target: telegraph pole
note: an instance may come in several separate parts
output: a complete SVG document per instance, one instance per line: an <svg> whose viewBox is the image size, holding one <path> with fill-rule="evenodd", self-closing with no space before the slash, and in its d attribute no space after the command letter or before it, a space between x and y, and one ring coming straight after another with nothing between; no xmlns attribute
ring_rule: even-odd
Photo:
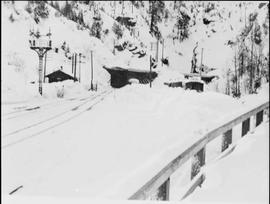
<svg viewBox="0 0 270 204"><path fill-rule="evenodd" d="M114 38L113 45L113 53L115 56L115 40Z"/></svg>
<svg viewBox="0 0 270 204"><path fill-rule="evenodd" d="M203 51L204 49L202 47L201 54L201 64L202 66L203 58Z"/></svg>
<svg viewBox="0 0 270 204"><path fill-rule="evenodd" d="M34 50L38 54L39 60L39 71L38 69L39 75L39 81L38 79L39 85L39 89L38 89L40 94L42 95L42 84L43 78L42 74L43 70L43 58L44 56L47 52L48 51L52 49L52 42L50 38L51 34L50 30L48 31L50 32L45 35L40 35L40 33L37 29L36 34L33 30L31 31L30 29L30 36L32 36L32 40L29 40L30 44L30 49ZM41 44L40 37L43 37L41 36L45 36L49 37L49 42L44 45ZM39 41L39 46L36 42L36 40ZM34 38L35 36L35 40Z"/></svg>
<svg viewBox="0 0 270 204"><path fill-rule="evenodd" d="M93 52L91 49L91 90L93 90Z"/></svg>
<svg viewBox="0 0 270 204"><path fill-rule="evenodd" d="M43 83L45 83L46 69L47 55L47 51L45 54L45 59L44 70L44 74Z"/></svg>
<svg viewBox="0 0 270 204"><path fill-rule="evenodd" d="M81 53L79 53L79 82L81 82Z"/></svg>
<svg viewBox="0 0 270 204"><path fill-rule="evenodd" d="M75 60L74 58L74 83L76 80L76 73L77 59L77 53L75 53L74 56Z"/></svg>
<svg viewBox="0 0 270 204"><path fill-rule="evenodd" d="M200 76L201 74L202 69L203 55L203 49L202 47L201 54L201 61L200 72Z"/></svg>
<svg viewBox="0 0 270 204"><path fill-rule="evenodd" d="M72 54L72 75L74 71L74 54Z"/></svg>

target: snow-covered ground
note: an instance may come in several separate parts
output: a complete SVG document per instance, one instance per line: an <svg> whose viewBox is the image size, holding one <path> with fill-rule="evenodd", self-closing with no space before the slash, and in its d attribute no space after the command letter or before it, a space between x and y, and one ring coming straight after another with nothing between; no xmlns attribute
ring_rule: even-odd
<svg viewBox="0 0 270 204"><path fill-rule="evenodd" d="M2 190L4 194L8 193L22 184L24 186L15 194L22 195L61 196L82 196L116 198L126 198L130 195L167 163L198 139L219 121L223 121L234 112L244 110L251 106L228 96L212 92L198 93L194 91L185 91L181 89L175 89L155 87L151 89L147 86L141 85L131 85L119 90L115 90L94 106L92 102L87 103L79 108L75 108L78 104L74 104L73 109L65 116L58 117L58 126L46 126L51 124L41 122L47 117L40 118L39 111L22 117L19 121L27 120L26 124L17 127L11 122L19 119L2 120L2 142ZM36 125L34 129L26 130L22 127ZM51 108L46 113L56 114L55 109ZM14 132L10 135L8 130L13 128ZM263 94L262 101L268 97ZM69 120L65 119L80 114Z"/></svg>
<svg viewBox="0 0 270 204"><path fill-rule="evenodd" d="M269 203L269 120L256 128L253 134L249 133L237 143L236 147L232 153L208 165L201 171L205 172L206 179L201 188L197 188L187 199L187 201L219 202L255 203Z"/></svg>
<svg viewBox="0 0 270 204"><path fill-rule="evenodd" d="M248 134L243 138L237 142L236 147L233 152L222 158L218 158L211 163L207 164L207 168L203 168L202 170L206 175L206 179L201 188L197 188L189 197L182 201L164 201L164 203L173 204L183 203L184 204L192 204L196 203L205 204L210 202L215 203L268 203L269 199L269 120L258 127L257 127L254 134ZM84 197L79 198L77 197L51 197L14 195L16 196L6 196L2 197L2 202L8 204L29 203L76 203L80 204L92 202L99 204L111 203L130 204L152 204L161 203L158 201L131 201L117 200L95 199Z"/></svg>
<svg viewBox="0 0 270 204"><path fill-rule="evenodd" d="M46 34L50 28L53 50L48 51L46 75L62 67L64 72L71 74L71 60L66 57L61 47L65 41L70 50L69 57L75 52L84 54L81 66L81 85L80 92L85 92L89 86L91 74L90 72L91 62L90 52L93 50L94 80L100 87L109 85L110 75L101 67L104 65L145 70L149 70L149 60L150 54L155 56L156 40L149 33L149 27L143 18L149 18L147 12L148 2L144 2L144 7L132 9L130 1L125 3L123 12L125 16L130 16L136 19L135 33L139 32L139 36L131 36L129 30L123 27L123 37L115 44L120 44L126 41L139 48L135 51L144 50L147 56L140 58L127 50L120 52L112 53L115 36L112 30L112 25L117 22L111 17L122 16L122 5L118 2L96 2L96 6L101 9L102 27L103 31L108 30L108 34L99 39L89 35L89 31L63 16L47 3L49 14L48 19L40 19L39 25L35 23L33 16L26 11L27 1L18 2L13 3L1 3L3 8L1 15L2 21L2 48L1 81L2 85L1 89L2 103L12 103L32 100L34 99L55 97L57 90L52 88L48 89L46 87L51 85L44 84L44 96L40 97L38 93L38 58L36 53L29 48L29 29L40 29L41 34ZM156 69L161 76L168 76L161 81L177 80L182 73L190 72L192 55L192 51L198 41L198 60L201 61L201 51L203 47L203 64L213 68L217 68L216 74L222 77L217 81L218 87L213 90L225 93L225 83L224 74L226 70L233 67L233 58L236 51L226 44L229 40L235 41L244 25L244 8L239 6L240 2L215 2L215 9L208 13L204 12L204 6L209 2L185 2L186 6L181 8L183 12L188 13L191 17L190 33L189 38L180 43L176 39L174 43L171 36L176 19L177 10L173 9L173 2L165 2L166 7L172 11L167 22L162 21L159 26L165 42L164 49L164 57L168 57L170 66L161 66L160 61ZM253 12L258 12L258 22L261 26L265 19L267 7L258 8L259 2L250 2L246 5L245 16ZM82 9L86 25L92 26L93 11L86 5L80 3L73 9L77 12ZM269 52L269 38L267 34L263 39L263 54ZM201 20L205 17L215 21L209 25L204 25ZM161 59L162 47L160 42L158 59ZM60 2L61 8L66 2ZM59 52L55 53L55 48L59 48ZM115 12L113 4L117 4ZM13 35L19 31L21 35ZM190 13L192 7L195 13ZM151 44L155 43L151 51ZM169 75L172 71L175 75ZM10 21L11 17L15 20Z"/></svg>
<svg viewBox="0 0 270 204"><path fill-rule="evenodd" d="M168 21L159 23L159 28L165 40L164 57L168 57L169 65L157 65L158 76L153 82L153 86L138 84L132 84L119 89L110 88L110 76L102 65L145 70L149 70L149 55L155 56L155 38L149 34L149 27L145 19L149 20L149 2L145 1L141 8L132 7L130 2L117 3L115 12L113 2L99 1L95 2L95 7L99 8L102 21L102 35L100 39L89 35L89 28L82 27L75 22L66 18L47 3L49 14L47 19L41 19L37 25L32 14L26 11L27 1L1 2L2 9L1 56L1 122L2 196L21 186L14 194L24 199L33 199L42 197L50 203L51 199L78 199L84 202L84 198L91 199L126 199L168 163L210 130L262 103L269 101L269 83L263 83L258 94L247 95L237 99L224 94L226 78L223 76L227 69L232 69L235 50L226 44L230 40L235 40L244 26L243 7L239 8L239 2L216 2L216 8L209 13L204 13L204 2L185 2L186 6L180 9L189 14L194 25L190 26L190 37L182 42L173 41L171 34L176 21L177 9L173 9L173 2L165 2L166 8L170 10ZM43 83L43 95L38 94L38 58L36 53L29 48L29 30L34 28L43 34L51 30L53 49L48 52L46 75L62 67L64 72L72 75L71 62L61 47L65 41L70 50L69 57L73 52L82 53L85 57L81 66L81 83L69 80L55 83ZM190 72L192 52L196 42L200 43L197 49L200 60L203 47L203 64L218 69L214 71L220 78L206 85L202 93L181 88L168 88L163 82L184 81L183 73ZM243 139L232 154L213 166L214 171L209 170L209 181L204 182L207 189L197 189L190 199L195 201L200 200L203 191L206 199L210 192L210 187L218 185L215 180L217 176L213 172L219 171L221 176L235 178L239 175L223 174L227 166L237 166L238 155L233 157L237 152L242 154L241 145L248 150L256 151L263 142L250 140L256 133ZM190 183L189 160L181 169L172 181L171 195L173 200L178 200L180 189ZM135 36L131 35L128 29L122 26L123 36L119 41L111 28L116 22L115 17L124 15L136 18ZM94 13L92 8L78 1L73 8L76 12L82 11L87 26L92 26ZM258 2L246 3L246 16L253 12L258 12L258 22L261 26L265 20L267 7L258 8ZM114 43L118 45L126 41L133 47L146 52L145 57L140 58L128 50L112 52ZM94 83L98 84L97 92L89 91L91 74L91 51L93 51ZM260 49L265 53L269 52L269 37L263 35L263 45ZM204 16L213 21L210 25L205 25L202 20ZM264 153L267 149L263 152L249 153L251 159ZM57 98L58 91L63 91L65 97ZM264 135L258 127L258 136L265 139ZM163 45L159 44L159 60ZM220 187L225 191L230 183ZM263 159L255 162L265 165ZM218 151L210 149L212 156ZM62 7L67 2L59 2ZM122 13L122 4L126 7ZM264 173L270 171L263 168ZM233 144L238 139L234 137ZM191 14L191 7L195 13ZM54 48L59 48L57 53Z"/></svg>

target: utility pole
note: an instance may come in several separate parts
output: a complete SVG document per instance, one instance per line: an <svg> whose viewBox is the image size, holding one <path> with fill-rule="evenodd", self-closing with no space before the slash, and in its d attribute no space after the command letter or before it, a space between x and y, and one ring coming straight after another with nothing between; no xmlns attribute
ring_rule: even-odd
<svg viewBox="0 0 270 204"><path fill-rule="evenodd" d="M79 82L81 82L81 53L79 53Z"/></svg>
<svg viewBox="0 0 270 204"><path fill-rule="evenodd" d="M47 55L47 51L45 54L45 59L44 70L44 74L43 83L45 83L46 69Z"/></svg>
<svg viewBox="0 0 270 204"><path fill-rule="evenodd" d="M202 68L203 62L202 64L203 60L203 49L202 47L201 54L201 61L200 72L200 76L201 74Z"/></svg>
<svg viewBox="0 0 270 204"><path fill-rule="evenodd" d="M32 40L29 40L30 44L30 49L34 50L38 54L39 60L39 81L39 89L38 89L40 94L42 95L42 84L43 78L42 74L43 70L43 58L47 51L51 50L52 48L52 42L50 38L51 34L50 30L48 31L50 32L45 35L40 35L40 33L37 29L36 34L33 30L31 31L30 29L30 36L32 36ZM49 42L44 45L41 44L40 37L41 37L44 36L49 37ZM36 44L36 39L35 41L36 38L39 42L39 45ZM35 39L34 38L35 36Z"/></svg>
<svg viewBox="0 0 270 204"><path fill-rule="evenodd" d="M74 54L72 54L72 75L74 71Z"/></svg>
<svg viewBox="0 0 270 204"><path fill-rule="evenodd" d="M91 90L93 90L93 50L91 50Z"/></svg>
<svg viewBox="0 0 270 204"><path fill-rule="evenodd" d="M77 61L77 53L75 53L74 66L74 83L76 80L76 73L77 69L76 71Z"/></svg>
<svg viewBox="0 0 270 204"><path fill-rule="evenodd" d="M113 53L115 56L115 38L113 42L114 43L113 46Z"/></svg>

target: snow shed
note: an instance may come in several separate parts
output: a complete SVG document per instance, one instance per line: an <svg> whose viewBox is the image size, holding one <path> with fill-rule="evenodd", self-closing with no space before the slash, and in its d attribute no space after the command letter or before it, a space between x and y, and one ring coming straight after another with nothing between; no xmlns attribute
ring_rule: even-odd
<svg viewBox="0 0 270 204"><path fill-rule="evenodd" d="M163 84L173 88L179 87L183 87L183 82L181 81L177 81L179 82L166 82Z"/></svg>
<svg viewBox="0 0 270 204"><path fill-rule="evenodd" d="M77 81L77 78L75 78L72 76L66 73L61 70L56 70L58 71L55 71L45 76L45 77L49 77L48 78L49 83L62 81L67 80L72 80Z"/></svg>
<svg viewBox="0 0 270 204"><path fill-rule="evenodd" d="M199 92L203 92L204 87L204 83L200 81L187 81L185 84L185 89L189 89L198 91Z"/></svg>
<svg viewBox="0 0 270 204"><path fill-rule="evenodd" d="M206 83L210 83L214 78L218 78L218 76L216 75L208 75L196 73L187 73L183 75L185 76L184 77L187 79L194 77L198 77L203 81Z"/></svg>
<svg viewBox="0 0 270 204"><path fill-rule="evenodd" d="M150 81L152 81L156 78L158 74L154 71L150 72L150 71L139 70L133 69L125 69L118 67L110 67L103 66L103 68L107 70L110 73L111 77L111 86L115 88L120 88L128 84L130 84L129 80L132 79L136 79L140 82L138 83L145 84L150 83Z"/></svg>

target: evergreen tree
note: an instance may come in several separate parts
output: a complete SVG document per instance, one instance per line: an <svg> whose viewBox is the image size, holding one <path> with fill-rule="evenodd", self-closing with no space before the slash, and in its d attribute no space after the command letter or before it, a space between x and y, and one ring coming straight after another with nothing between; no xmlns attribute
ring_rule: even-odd
<svg viewBox="0 0 270 204"><path fill-rule="evenodd" d="M9 20L12 22L16 21L15 20L12 13L11 14L9 17Z"/></svg>
<svg viewBox="0 0 270 204"><path fill-rule="evenodd" d="M101 39L102 25L102 24L101 20L94 20L94 21L90 29L90 35L91 35L99 39Z"/></svg>
<svg viewBox="0 0 270 204"><path fill-rule="evenodd" d="M120 25L116 23L114 23L112 29L113 31L116 35L117 39L118 39L122 38L123 34L123 32Z"/></svg>
<svg viewBox="0 0 270 204"><path fill-rule="evenodd" d="M254 41L257 45L261 43L262 41L262 34L260 25L257 23L256 22L254 30L254 34L253 38L254 36Z"/></svg>
<svg viewBox="0 0 270 204"><path fill-rule="evenodd" d="M25 7L25 10L30 14L33 12L32 5L31 1L28 1Z"/></svg>
<svg viewBox="0 0 270 204"><path fill-rule="evenodd" d="M71 4L67 1L66 2L63 8L62 7L62 11L63 15L70 19L73 19L73 13Z"/></svg>
<svg viewBox="0 0 270 204"><path fill-rule="evenodd" d="M54 6L55 9L59 11L60 11L60 9L59 2L57 1L55 1Z"/></svg>
<svg viewBox="0 0 270 204"><path fill-rule="evenodd" d="M268 35L269 31L269 9L268 10L268 11L264 22L262 26L263 26L263 30L265 35ZM268 3L268 9L269 7L269 5Z"/></svg>
<svg viewBox="0 0 270 204"><path fill-rule="evenodd" d="M175 3L178 9L177 10L177 19L174 26L173 30L175 31L173 37L174 39L178 39L181 41L189 37L189 26L191 18L186 12L186 6L183 2L179 1Z"/></svg>
<svg viewBox="0 0 270 204"><path fill-rule="evenodd" d="M35 18L41 17L42 18L47 18L49 14L49 13L46 3L43 1L35 1L36 7L34 8L34 12Z"/></svg>
<svg viewBox="0 0 270 204"><path fill-rule="evenodd" d="M165 5L163 1L159 0L157 1L149 1L150 7L151 20L150 23L150 33L155 36L159 39L160 39L161 35L158 29L157 24L159 22L161 22L164 12Z"/></svg>
<svg viewBox="0 0 270 204"><path fill-rule="evenodd" d="M84 19L82 11L80 11L77 18L78 19L78 23L82 25L84 25Z"/></svg>
<svg viewBox="0 0 270 204"><path fill-rule="evenodd" d="M178 32L178 38L181 42L182 41L187 38L188 38L189 34L189 24L190 18L187 14L182 11L180 11L177 19L176 25Z"/></svg>

